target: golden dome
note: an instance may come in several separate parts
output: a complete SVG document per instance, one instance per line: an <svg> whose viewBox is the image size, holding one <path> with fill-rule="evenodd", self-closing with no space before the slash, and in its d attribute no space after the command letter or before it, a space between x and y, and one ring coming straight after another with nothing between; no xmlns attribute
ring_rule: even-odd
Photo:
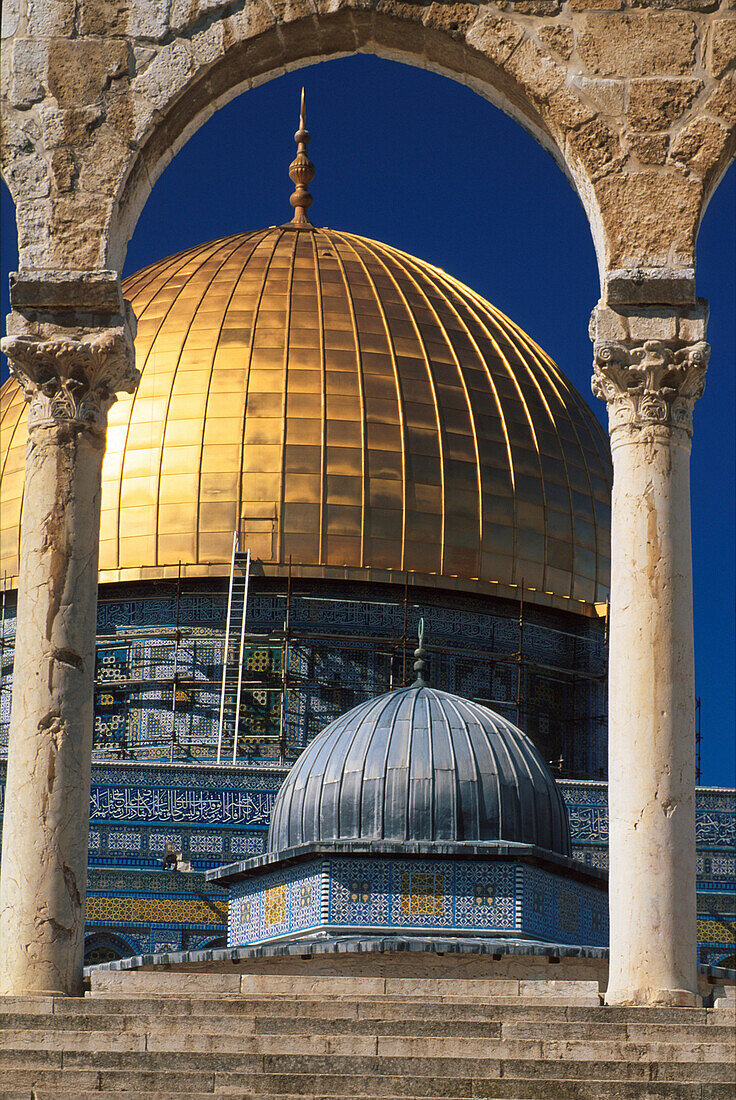
<svg viewBox="0 0 736 1100"><path fill-rule="evenodd" d="M100 580L106 581L168 576L221 575L228 572L234 529L268 573L281 573L291 560L295 574L398 580L400 571L413 572L418 583L483 590L482 582L525 587L555 596L590 602L606 599L609 577L610 460L606 437L586 403L543 350L497 309L441 270L386 245L338 231L288 226L241 234L184 251L131 276L123 286L139 320L135 351L143 375L136 395L123 394L111 410L103 475ZM0 391L1 572L17 575L26 421L22 391L11 378Z"/></svg>

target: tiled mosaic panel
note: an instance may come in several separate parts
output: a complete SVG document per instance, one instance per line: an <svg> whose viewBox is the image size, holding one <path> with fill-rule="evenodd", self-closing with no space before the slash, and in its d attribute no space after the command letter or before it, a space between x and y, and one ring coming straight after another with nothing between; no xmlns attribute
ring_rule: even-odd
<svg viewBox="0 0 736 1100"><path fill-rule="evenodd" d="M698 957L701 962L717 963L733 954L733 928L736 923L736 859L734 855L734 839L736 827L736 797L732 790L700 788L696 790L696 813L698 917ZM591 782L573 782L562 780L559 785L568 809L574 856L589 866L608 869L608 821L606 784Z"/></svg>
<svg viewBox="0 0 736 1100"><path fill-rule="evenodd" d="M363 860L346 858L330 860L328 923L352 926L389 926L391 922L391 860Z"/></svg>
<svg viewBox="0 0 736 1100"><path fill-rule="evenodd" d="M450 861L404 860L390 862L390 897L389 901L390 925L421 928L450 928L455 926L454 913L454 863Z"/></svg>
<svg viewBox="0 0 736 1100"><path fill-rule="evenodd" d="M196 868L209 868L233 860L260 854L264 850L267 835L265 830L242 833L191 828L167 829L155 826L136 826L125 829L99 825L90 829L89 842L90 863L111 862L127 867L159 865L168 849L172 849Z"/></svg>
<svg viewBox="0 0 736 1100"><path fill-rule="evenodd" d="M515 871L513 866L501 864L481 864L473 862L456 864L455 903L457 926L467 928L506 930L512 931L517 925Z"/></svg>
<svg viewBox="0 0 736 1100"><path fill-rule="evenodd" d="M521 933L537 939L566 943L606 944L608 931L605 893L545 871L510 863L327 857L324 872L311 864L308 872L298 868L275 871L233 886L229 914L229 945L258 942L326 922L330 927L478 932L483 933ZM320 876L325 875L328 906L321 923L318 897Z"/></svg>
<svg viewBox="0 0 736 1100"><path fill-rule="evenodd" d="M226 936L208 931L189 932L180 930L169 931L155 927L148 929L142 929L131 926L118 926L113 931L95 925L90 927L85 939L84 964L91 965L129 956L178 951L193 951L226 946Z"/></svg>
<svg viewBox="0 0 736 1100"><path fill-rule="evenodd" d="M187 764L126 764L97 762L93 766L93 784L97 792L93 803L90 836L90 874L119 874L117 885L103 887L130 896L130 875L140 876L139 868L148 866L150 875L161 870L160 841L150 838L169 834L180 837L184 857L201 869L262 852L270 806L285 773L284 769L262 764L255 767L218 767ZM733 847L734 792L703 788L697 790L698 852L698 911L701 921L718 920L733 924L736 887ZM561 789L570 810L575 855L590 865L606 868L606 784L562 782ZM723 941L724 932L708 924L699 925L700 961L718 961L733 953L733 945ZM174 876L168 871L155 889L174 894ZM116 916L104 922L112 933L124 926ZM0 759L0 808L5 765ZM717 842L702 847L702 838ZM708 943L702 938L706 931L712 939ZM177 926L186 935L185 921ZM234 801L227 792L238 793ZM222 855L216 850L221 840Z"/></svg>
<svg viewBox="0 0 736 1100"><path fill-rule="evenodd" d="M557 781L567 807L573 844L580 846L588 844L606 845L608 841L608 823L607 788L605 783L590 781L573 782L565 779ZM696 840L699 848L722 848L732 853L736 842L736 794L730 789L697 788L696 793Z"/></svg>
<svg viewBox="0 0 736 1100"><path fill-rule="evenodd" d="M110 868L91 868L89 874L87 909L87 947L95 956L95 961L155 950L179 950L182 945L224 940L227 916L227 895L225 891L204 881L200 875L174 872L134 871Z"/></svg>
<svg viewBox="0 0 736 1100"><path fill-rule="evenodd" d="M256 942L314 928L321 924L323 865L318 861L310 861L304 864L264 874L258 878L232 885L230 896L228 923L228 944L234 946Z"/></svg>
<svg viewBox="0 0 736 1100"><path fill-rule="evenodd" d="M177 925L188 924L224 924L227 919L227 907L224 901L186 897L104 897L92 895L87 897L86 917L87 921L125 922L130 921L147 923L156 922L169 922Z"/></svg>
<svg viewBox="0 0 736 1100"><path fill-rule="evenodd" d="M563 879L539 868L523 865L522 907L522 928L525 933L547 940L560 943L602 946L608 944L608 905L606 893L570 879Z"/></svg>

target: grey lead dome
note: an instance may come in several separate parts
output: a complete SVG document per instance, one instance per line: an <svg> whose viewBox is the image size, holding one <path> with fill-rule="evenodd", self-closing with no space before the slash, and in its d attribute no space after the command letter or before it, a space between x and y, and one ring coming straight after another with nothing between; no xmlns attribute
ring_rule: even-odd
<svg viewBox="0 0 736 1100"><path fill-rule="evenodd" d="M566 807L552 777L530 739L510 722L481 705L419 683L362 703L331 723L305 749L287 777L274 804L267 849L274 852L304 844L346 839L439 842L516 842L532 844L565 856L572 855Z"/></svg>

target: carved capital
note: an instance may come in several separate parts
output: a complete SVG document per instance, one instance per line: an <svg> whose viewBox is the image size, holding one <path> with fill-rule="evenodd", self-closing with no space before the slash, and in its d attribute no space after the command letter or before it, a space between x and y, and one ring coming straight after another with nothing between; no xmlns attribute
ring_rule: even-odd
<svg viewBox="0 0 736 1100"><path fill-rule="evenodd" d="M131 335L125 327L99 330L83 337L39 337L26 335L8 336L2 340L2 350L7 355L11 372L23 387L29 406L29 429L63 423L75 423L83 428L97 432L105 432L108 410L117 399L116 392L134 392L140 376L134 365L134 353Z"/></svg>
<svg viewBox="0 0 736 1100"><path fill-rule="evenodd" d="M640 344L617 342L597 343L594 350L594 372L591 385L594 395L607 402L610 431L627 426L636 428L652 425L681 428L688 434L692 434L692 411L695 402L703 393L710 348L704 341L678 347L660 340L646 340Z"/></svg>

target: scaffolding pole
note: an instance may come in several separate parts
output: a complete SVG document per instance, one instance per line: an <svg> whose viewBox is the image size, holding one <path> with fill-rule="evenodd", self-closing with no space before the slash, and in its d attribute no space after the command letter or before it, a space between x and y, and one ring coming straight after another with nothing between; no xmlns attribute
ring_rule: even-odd
<svg viewBox="0 0 736 1100"><path fill-rule="evenodd" d="M178 664L180 633L180 611L181 589L181 560L178 564L176 610L174 642L174 654L172 688L172 721L170 747L170 762L173 762L176 736L177 696Z"/></svg>
<svg viewBox="0 0 736 1100"><path fill-rule="evenodd" d="M700 786L701 780L701 744L702 740L701 729L701 697L696 697L695 702L696 726L695 738L696 748L696 785Z"/></svg>
<svg viewBox="0 0 736 1100"><path fill-rule="evenodd" d="M285 615L282 648L281 691L280 708L279 731L279 762L283 764L285 760L285 751L286 747L285 730L287 706L287 671L289 651L290 612L291 596L292 566L292 558L290 554L289 559Z"/></svg>

